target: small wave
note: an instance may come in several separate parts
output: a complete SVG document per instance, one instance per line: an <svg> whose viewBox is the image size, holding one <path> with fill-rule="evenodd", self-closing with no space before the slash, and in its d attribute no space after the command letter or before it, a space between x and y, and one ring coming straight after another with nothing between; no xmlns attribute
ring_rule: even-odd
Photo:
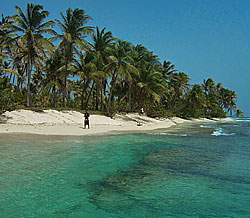
<svg viewBox="0 0 250 218"><path fill-rule="evenodd" d="M178 134L164 133L148 133L146 134L153 135L158 135L171 136L178 136L185 137L189 135L185 134Z"/></svg>
<svg viewBox="0 0 250 218"><path fill-rule="evenodd" d="M235 120L240 121L250 122L250 118L248 117L244 117L242 118L235 118Z"/></svg>
<svg viewBox="0 0 250 218"><path fill-rule="evenodd" d="M211 128L211 126L201 125L199 126L202 128Z"/></svg>
<svg viewBox="0 0 250 218"><path fill-rule="evenodd" d="M225 133L222 128L219 128L215 130L211 135L216 136L226 136L235 135L235 133Z"/></svg>

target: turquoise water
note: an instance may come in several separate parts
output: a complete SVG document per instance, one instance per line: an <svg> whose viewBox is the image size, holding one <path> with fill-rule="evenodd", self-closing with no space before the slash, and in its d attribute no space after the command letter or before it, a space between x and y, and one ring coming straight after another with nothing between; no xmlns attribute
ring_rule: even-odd
<svg viewBox="0 0 250 218"><path fill-rule="evenodd" d="M104 136L92 137L72 137L21 135L0 135L0 217L6 218L11 217L122 217L195 217L199 218L216 217L222 218L229 217L241 218L250 217L250 120L244 118L244 121L229 123L205 123L185 126L185 128L178 126L169 130L154 131L153 133Z"/></svg>

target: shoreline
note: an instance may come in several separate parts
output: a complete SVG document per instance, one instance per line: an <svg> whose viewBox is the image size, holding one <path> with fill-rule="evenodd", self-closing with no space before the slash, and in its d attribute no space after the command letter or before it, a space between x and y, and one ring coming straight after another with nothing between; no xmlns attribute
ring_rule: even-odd
<svg viewBox="0 0 250 218"><path fill-rule="evenodd" d="M0 116L0 134L10 134L18 133L31 134L48 135L69 136L106 135L116 134L141 133L161 129L167 129L175 125L194 122L223 122L236 121L232 119L228 118L217 119L219 118L209 119L204 118L188 120L176 117L165 119L161 119L151 118L144 115L139 115L138 113L120 114L115 115L113 118L107 117L103 115L90 115L90 129L83 129L83 114L76 111L65 111L61 112L54 110L45 110L42 112L37 112L26 110L14 110L16 111L6 112Z"/></svg>

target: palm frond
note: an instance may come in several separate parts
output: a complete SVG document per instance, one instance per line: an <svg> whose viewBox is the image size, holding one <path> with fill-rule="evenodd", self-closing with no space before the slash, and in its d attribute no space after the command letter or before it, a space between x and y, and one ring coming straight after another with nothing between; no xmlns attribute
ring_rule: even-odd
<svg viewBox="0 0 250 218"><path fill-rule="evenodd" d="M0 71L4 71L8 72L12 74L14 74L20 77L22 76L16 71L11 69L0 69Z"/></svg>
<svg viewBox="0 0 250 218"><path fill-rule="evenodd" d="M64 31L67 29L66 27L59 19L55 19L61 29ZM62 13L61 12L61 16L64 17Z"/></svg>
<svg viewBox="0 0 250 218"><path fill-rule="evenodd" d="M51 29L41 29L37 31L37 33L42 34L48 34L56 36L57 34L57 32L55 30Z"/></svg>
<svg viewBox="0 0 250 218"><path fill-rule="evenodd" d="M14 21L16 21L16 19L20 16L21 19L19 19L23 21L22 22L27 28L28 24L28 19L27 21L26 17L20 7L16 6L15 7L16 9L19 15L19 16L16 16L14 17Z"/></svg>
<svg viewBox="0 0 250 218"><path fill-rule="evenodd" d="M46 29L52 27L52 29L55 25L55 22L50 20L50 21L45 22L40 25L39 25L37 29L41 30L42 29Z"/></svg>

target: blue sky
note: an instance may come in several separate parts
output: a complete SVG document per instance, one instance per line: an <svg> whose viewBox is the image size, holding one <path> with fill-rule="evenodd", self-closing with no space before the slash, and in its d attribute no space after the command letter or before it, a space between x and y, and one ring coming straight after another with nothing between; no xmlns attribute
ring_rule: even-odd
<svg viewBox="0 0 250 218"><path fill-rule="evenodd" d="M212 78L217 82L222 82L225 87L236 91L238 95L238 107L244 111L246 116L250 116L250 4L250 0L139 0L62 0L36 0L32 1L13 0L1 2L1 12L5 15L12 15L17 12L14 7L16 4L24 10L27 2L44 5L44 8L50 12L50 19L60 18L60 12L64 13L67 8L81 8L94 19L89 24L94 26L105 27L112 32L115 37L132 42L134 44L142 44L159 56L161 60L169 60L175 65L177 70L187 73L192 78L191 83L201 83L203 79Z"/></svg>

